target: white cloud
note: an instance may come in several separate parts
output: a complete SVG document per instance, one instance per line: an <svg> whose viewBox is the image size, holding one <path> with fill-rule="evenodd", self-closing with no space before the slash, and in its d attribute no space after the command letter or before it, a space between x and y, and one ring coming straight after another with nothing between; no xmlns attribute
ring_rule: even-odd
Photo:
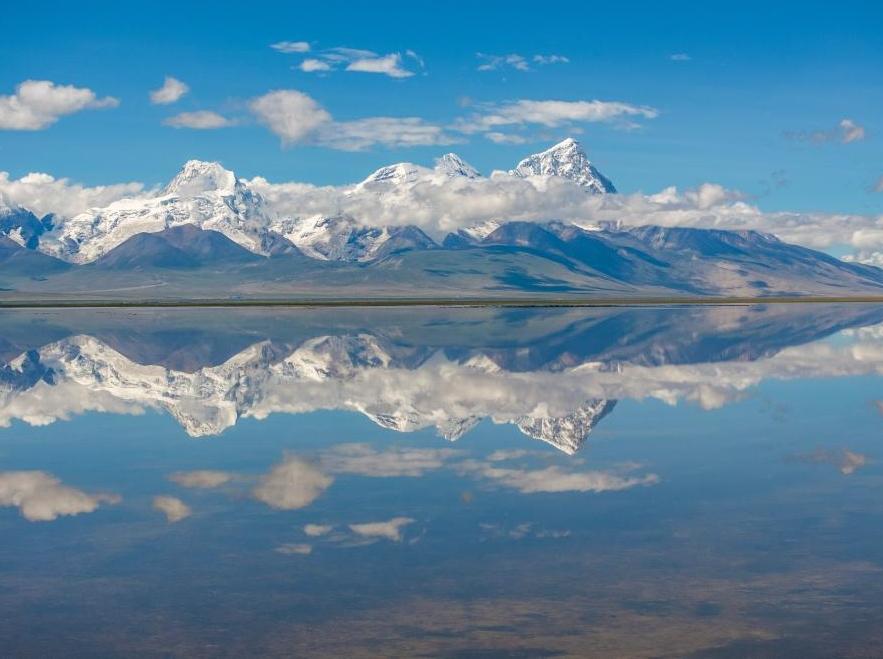
<svg viewBox="0 0 883 659"><path fill-rule="evenodd" d="M788 131L783 134L788 139L800 142L809 142L815 144L822 144L837 141L846 144L861 141L866 138L866 133L865 128L849 118L844 118L839 122L837 127L827 130L797 131Z"/></svg>
<svg viewBox="0 0 883 659"><path fill-rule="evenodd" d="M312 553L312 546L308 544L298 543L292 543L288 544L283 544L275 549L276 552L287 555L308 555Z"/></svg>
<svg viewBox="0 0 883 659"><path fill-rule="evenodd" d="M393 53L379 57L360 58L353 61L347 65L345 70L355 72L377 73L386 75L395 78L412 77L415 73L402 67L402 56L398 53Z"/></svg>
<svg viewBox="0 0 883 659"><path fill-rule="evenodd" d="M689 54L681 52L682 53L675 53L669 56L670 61L683 62L689 61L692 59Z"/></svg>
<svg viewBox="0 0 883 659"><path fill-rule="evenodd" d="M523 144L528 141L525 137L515 134L508 134L495 131L484 133L485 138L497 144Z"/></svg>
<svg viewBox="0 0 883 659"><path fill-rule="evenodd" d="M164 514L169 523L176 523L185 519L192 514L191 509L181 500L175 497L169 496L156 496L153 500L153 508L158 511Z"/></svg>
<svg viewBox="0 0 883 659"><path fill-rule="evenodd" d="M515 53L511 53L506 55L494 55L479 52L475 55L481 62L477 68L478 71L493 71L508 68L524 72L531 70L530 63L541 66L554 64L569 63L570 59L565 56L556 54L536 54L532 56L527 56Z"/></svg>
<svg viewBox="0 0 883 659"><path fill-rule="evenodd" d="M307 94L294 90L278 90L252 100L249 107L260 121L281 138L284 145L310 143L347 151L358 151L378 144L388 147L403 147L451 144L456 140L446 133L443 128L412 117L374 117L342 122L334 121L331 114Z"/></svg>
<svg viewBox="0 0 883 659"><path fill-rule="evenodd" d="M333 525L306 524L303 529L305 534L310 537L318 537L326 535L333 530Z"/></svg>
<svg viewBox="0 0 883 659"><path fill-rule="evenodd" d="M52 212L68 218L93 207L102 207L120 199L134 197L144 190L144 184L135 182L89 187L73 182L66 178L56 178L46 173L30 173L18 179L12 179L8 172L0 171L0 198L6 199L8 203L22 206L41 216Z"/></svg>
<svg viewBox="0 0 883 659"><path fill-rule="evenodd" d="M874 192L883 192L883 175L880 176L880 177L872 187Z"/></svg>
<svg viewBox="0 0 883 659"><path fill-rule="evenodd" d="M349 529L354 533L360 536L367 538L386 539L395 542L400 542L402 538L402 529L416 520L408 517L396 517L387 521L353 524L349 525Z"/></svg>
<svg viewBox="0 0 883 659"><path fill-rule="evenodd" d="M658 476L654 474L633 477L602 471L568 472L557 466L552 466L535 470L508 468L501 468L487 463L471 462L463 463L463 470L525 494L567 492L600 492L625 490L637 486L653 485L659 482Z"/></svg>
<svg viewBox="0 0 883 659"><path fill-rule="evenodd" d="M310 51L311 47L309 43L304 41L282 41L272 44L269 46L273 49L283 53L305 53Z"/></svg>
<svg viewBox="0 0 883 659"><path fill-rule="evenodd" d="M149 95L151 103L156 104L171 104L176 102L186 94L189 90L189 86L183 82L171 76L166 76L163 85L158 89L151 91Z"/></svg>
<svg viewBox="0 0 883 659"><path fill-rule="evenodd" d="M634 118L644 118L651 119L658 116L658 110L648 106L638 106L623 102L594 100L590 101L532 100L519 100L498 104L486 104L480 107L480 111L455 123L457 129L467 133L489 131L503 127L537 125L551 128L573 123L622 121Z"/></svg>
<svg viewBox="0 0 883 659"><path fill-rule="evenodd" d="M399 52L380 54L370 50L344 47L334 47L315 53L309 58L302 61L298 67L303 72L328 72L342 67L344 71L381 74L394 78L405 78L414 76L416 72L405 66L403 55ZM411 49L405 51L404 55L422 69L424 65L422 58Z"/></svg>
<svg viewBox="0 0 883 659"><path fill-rule="evenodd" d="M117 504L121 499L118 495L108 494L89 494L64 484L52 474L42 471L10 471L0 473L0 507L17 507L22 516L29 521L52 521L61 516L70 516L93 512L102 504Z"/></svg>
<svg viewBox="0 0 883 659"><path fill-rule="evenodd" d="M112 108L119 105L118 99L111 97L98 98L91 89L76 87L72 85L58 85L51 81L39 80L27 80L17 85L14 95L0 96L0 130L39 130L54 124L60 117L88 109Z"/></svg>
<svg viewBox="0 0 883 659"><path fill-rule="evenodd" d="M528 71L530 68L527 60L524 56L514 53L507 55L491 55L483 53L476 53L476 57L483 61L476 69L480 71L492 71L507 67L521 71Z"/></svg>
<svg viewBox="0 0 883 659"><path fill-rule="evenodd" d="M227 483L232 480L233 475L228 472L209 470L197 470L186 472L175 472L168 477L170 481L187 488L210 489L218 487Z"/></svg>
<svg viewBox="0 0 883 659"><path fill-rule="evenodd" d="M562 55L552 54L545 55L541 54L533 55L532 61L536 63L542 65L565 63L569 63L570 61L568 57Z"/></svg>
<svg viewBox="0 0 883 659"><path fill-rule="evenodd" d="M333 478L327 475L314 465L289 455L282 463L275 466L269 473L262 477L252 493L255 498L273 508L285 510L294 510L306 507L321 495L333 483Z"/></svg>
<svg viewBox="0 0 883 659"><path fill-rule="evenodd" d="M195 111L191 112L183 112L164 120L162 124L176 128L186 128L207 130L233 126L235 122L213 111Z"/></svg>
<svg viewBox="0 0 883 659"><path fill-rule="evenodd" d="M331 66L326 62L312 58L304 59L298 67L302 72L323 72L331 70Z"/></svg>
<svg viewBox="0 0 883 659"><path fill-rule="evenodd" d="M440 126L432 124L415 117L373 117L353 121L335 122L324 127L316 139L321 145L345 151L359 151L375 145L380 145L390 148L403 148L421 146L454 144L460 141L449 134Z"/></svg>
<svg viewBox="0 0 883 659"><path fill-rule="evenodd" d="M264 196L277 213L283 216L347 213L380 225L415 224L437 238L457 229L495 218L526 221L544 221L553 218L589 225L601 222L620 222L626 226L654 225L739 230L756 230L775 234L786 241L818 249L844 244L865 251L883 251L883 216L819 213L765 212L744 200L744 194L710 183L684 191L671 187L654 194L591 195L578 185L563 179L531 180L495 173L491 177L479 179L423 179L413 184L399 186L383 196L355 190L351 186L319 187L302 184L271 184L259 177L248 183Z"/></svg>
<svg viewBox="0 0 883 659"><path fill-rule="evenodd" d="M307 94L294 90L277 90L252 100L249 107L261 122L282 139L283 144L289 145L304 141L313 136L319 127L331 122L331 115Z"/></svg>
<svg viewBox="0 0 883 659"><path fill-rule="evenodd" d="M392 448L379 452L366 444L341 444L322 454L321 465L332 473L346 473L372 477L418 477L429 471L440 469L449 460L461 454L458 450L448 449Z"/></svg>
<svg viewBox="0 0 883 659"><path fill-rule="evenodd" d="M841 131L841 141L844 143L849 143L864 140L866 135L864 127L857 124L851 119L845 118L839 124Z"/></svg>

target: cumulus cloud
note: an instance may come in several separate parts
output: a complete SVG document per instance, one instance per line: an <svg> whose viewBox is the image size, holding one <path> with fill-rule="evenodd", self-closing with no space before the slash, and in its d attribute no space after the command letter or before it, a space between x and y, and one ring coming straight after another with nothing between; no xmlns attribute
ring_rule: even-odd
<svg viewBox="0 0 883 659"><path fill-rule="evenodd" d="M378 144L388 147L405 147L426 145L449 144L455 141L443 128L413 117L374 117L342 122L334 121L331 114L307 94L294 90L277 90L252 100L249 107L257 118L282 140L283 145L293 145L299 143L310 143L348 151L356 151Z"/></svg>
<svg viewBox="0 0 883 659"><path fill-rule="evenodd" d="M179 472L175 472L168 477L170 481L187 488L208 489L219 487L231 481L233 477L231 473L222 471L206 470L194 470L196 471Z"/></svg>
<svg viewBox="0 0 883 659"><path fill-rule="evenodd" d="M270 47L276 51L289 54L292 53L305 53L310 51L311 47L309 43L305 41L282 41L270 45Z"/></svg>
<svg viewBox="0 0 883 659"><path fill-rule="evenodd" d="M303 529L305 534L310 537L319 537L329 534L333 529L333 525L306 524Z"/></svg>
<svg viewBox="0 0 883 659"><path fill-rule="evenodd" d="M254 115L280 138L285 146L304 141L313 136L319 127L331 122L331 115L307 94L294 90L277 90L253 99L249 106Z"/></svg>
<svg viewBox="0 0 883 659"><path fill-rule="evenodd" d="M183 82L171 76L166 76L163 85L159 88L150 92L149 96L152 104L171 104L176 102L186 94L189 90L189 86Z"/></svg>
<svg viewBox="0 0 883 659"><path fill-rule="evenodd" d="M509 68L524 72L532 70L531 63L541 66L553 64L567 63L571 60L565 56L556 54L537 54L532 56L526 56L515 53L511 53L506 55L495 55L478 52L475 56L482 62L478 65L477 70L486 72Z"/></svg>
<svg viewBox="0 0 883 659"><path fill-rule="evenodd" d="M235 122L213 111L195 111L191 112L183 112L164 120L162 124L176 128L186 128L206 130L214 129L232 126Z"/></svg>
<svg viewBox="0 0 883 659"><path fill-rule="evenodd" d="M349 529L355 534L365 538L374 539L384 539L399 543L402 539L402 531L404 527L416 521L409 517L396 517L386 521L353 524L349 525Z"/></svg>
<svg viewBox="0 0 883 659"><path fill-rule="evenodd" d="M61 516L71 516L94 512L102 504L116 504L122 499L116 494L90 494L63 484L56 476L43 471L9 471L0 473L0 507L16 507L25 519L33 522L54 520Z"/></svg>
<svg viewBox="0 0 883 659"><path fill-rule="evenodd" d="M134 197L144 191L144 184L135 182L88 187L65 178L56 178L46 173L30 173L18 179L13 179L8 172L0 171L0 198L10 204L23 206L39 216L52 213L67 217L75 215L94 207L102 207L124 198Z"/></svg>
<svg viewBox="0 0 883 659"><path fill-rule="evenodd" d="M298 66L301 71L309 73L314 72L325 72L331 70L331 65L324 61L312 58L309 58L302 61Z"/></svg>
<svg viewBox="0 0 883 659"><path fill-rule="evenodd" d="M345 473L373 477L418 477L427 472L442 468L448 460L460 455L460 451L449 449L391 448L380 452L366 444L341 444L324 453L321 460L323 467L333 473Z"/></svg>
<svg viewBox="0 0 883 659"><path fill-rule="evenodd" d="M402 67L402 56L398 53L392 53L384 56L360 58L349 63L346 67L346 71L384 74L390 77L397 78L412 77L415 73Z"/></svg>
<svg viewBox="0 0 883 659"><path fill-rule="evenodd" d="M0 130L41 130L55 123L59 118L87 109L99 109L115 107L119 105L118 99L111 97L99 98L91 89L78 87L71 85L59 85L53 82L44 80L26 80L17 86L14 94L0 97Z"/></svg>
<svg viewBox="0 0 883 659"><path fill-rule="evenodd" d="M291 543L287 544L283 544L275 549L276 552L287 555L308 555L312 553L312 546L308 544L298 543Z"/></svg>
<svg viewBox="0 0 883 659"><path fill-rule="evenodd" d="M578 472L566 471L557 466L552 466L541 469L533 469L502 468L492 464L468 461L463 464L464 471L520 492L524 494L566 492L601 492L625 490L633 487L655 485L660 481L656 474L648 474L641 476L630 476L602 471L590 471Z"/></svg>
<svg viewBox="0 0 883 659"><path fill-rule="evenodd" d="M808 142L814 144L821 144L838 141L845 144L861 141L866 138L866 133L865 128L849 118L844 118L838 123L837 127L825 130L819 129L808 131L785 131L785 138L800 142Z"/></svg>
<svg viewBox="0 0 883 659"><path fill-rule="evenodd" d="M164 514L169 523L176 523L188 517L192 514L191 510L181 499L170 496L156 496L153 500L153 508L158 511Z"/></svg>
<svg viewBox="0 0 883 659"><path fill-rule="evenodd" d="M467 134L494 130L505 127L519 127L529 125L537 125L549 128L553 128L576 123L593 122L632 122L636 119L652 119L658 116L658 110L648 106L639 106L624 102L593 100L589 101L539 100L518 100L496 104L485 104L479 107L479 111L455 123L457 129Z"/></svg>
<svg viewBox="0 0 883 659"><path fill-rule="evenodd" d="M267 474L262 477L252 492L255 498L273 508L284 510L296 510L308 506L322 494L333 482L333 478L322 472L317 466L290 455L281 463L277 465Z"/></svg>

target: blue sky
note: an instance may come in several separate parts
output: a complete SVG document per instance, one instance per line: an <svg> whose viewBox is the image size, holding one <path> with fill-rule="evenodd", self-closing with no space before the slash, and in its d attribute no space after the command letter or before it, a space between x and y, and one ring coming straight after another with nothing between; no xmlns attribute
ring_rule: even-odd
<svg viewBox="0 0 883 659"><path fill-rule="evenodd" d="M9 97L23 80L45 80L92 90L99 98L116 97L118 107L80 110L38 130L0 130L0 168L15 177L39 170L92 185L129 180L164 182L189 158L218 160L243 176L337 184L360 179L380 165L401 160L429 163L436 155L453 150L484 172L512 166L521 157L576 132L596 164L625 192L655 192L670 184L688 188L709 180L744 192L765 210L811 210L876 214L883 210L883 195L872 190L883 173L883 38L883 7L868 3L742 3L717 7L692 3L633 3L626 9L613 4L488 2L448 9L436 3L241 3L219 2L206 6L136 3L73 3L58 7L18 4L5 10L6 31L0 47L0 95ZM338 123L374 117L412 117L447 131L458 120L524 100L601 101L657 110L656 118L638 117L629 129L623 120L559 122L550 126L528 123L504 128L525 143L497 144L485 132L451 134L462 143L406 147L375 144L358 151L342 151L309 137L284 147L249 106L271 90L296 90L308 96ZM380 56L399 52L410 77L338 70L307 73L297 68L306 58L324 60L336 46L369 50ZM162 123L181 112L215 111L237 125L210 130L171 127ZM173 104L151 104L148 94L161 86L166 75L188 84L189 92ZM477 68L492 61L476 54L524 56L530 71L504 65L486 72ZM309 53L281 53L269 46L282 41L307 41ZM844 144L844 118L863 130L863 136ZM568 61L541 65L532 60L537 55L566 57Z"/></svg>

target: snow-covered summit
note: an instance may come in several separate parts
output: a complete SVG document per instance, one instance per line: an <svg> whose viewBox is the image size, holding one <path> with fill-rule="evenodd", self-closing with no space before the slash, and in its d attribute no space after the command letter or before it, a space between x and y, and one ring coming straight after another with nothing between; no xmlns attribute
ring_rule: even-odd
<svg viewBox="0 0 883 659"><path fill-rule="evenodd" d="M554 176L568 179L582 186L589 188L596 194L615 193L616 189L611 181L592 165L580 143L572 138L568 138L547 150L530 156L524 159L509 173L514 176L522 177L539 176Z"/></svg>
<svg viewBox="0 0 883 659"><path fill-rule="evenodd" d="M427 168L408 162L402 162L379 168L356 186L356 189L370 189L374 187L389 185L398 185L415 182L419 179L429 175L432 171Z"/></svg>
<svg viewBox="0 0 883 659"><path fill-rule="evenodd" d="M233 194L242 184L232 171L225 169L220 163L195 160L188 160L179 172L167 185L163 192L168 195L175 194L181 196L194 195L214 191Z"/></svg>
<svg viewBox="0 0 883 659"><path fill-rule="evenodd" d="M447 153L436 160L435 171L450 177L465 177L471 179L479 178L481 175L476 169L466 162L455 153Z"/></svg>
<svg viewBox="0 0 883 659"><path fill-rule="evenodd" d="M172 227L191 224L201 229L218 231L251 252L266 254L270 218L264 210L264 199L218 163L190 160L159 194L122 199L102 208L91 209L59 223L53 230L40 238L40 250L73 263L85 263L93 261L138 233L156 233Z"/></svg>

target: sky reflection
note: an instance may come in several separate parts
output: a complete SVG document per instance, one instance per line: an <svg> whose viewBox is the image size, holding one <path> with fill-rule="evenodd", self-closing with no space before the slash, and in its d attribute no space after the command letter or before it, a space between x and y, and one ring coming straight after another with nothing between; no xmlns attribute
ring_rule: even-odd
<svg viewBox="0 0 883 659"><path fill-rule="evenodd" d="M0 647L4 654L104 654L227 655L465 655L487 653L660 655L876 654L880 640L883 506L880 437L883 309L869 305L776 307L459 312L246 314L223 322L215 314L4 314L1 319L0 419Z"/></svg>

